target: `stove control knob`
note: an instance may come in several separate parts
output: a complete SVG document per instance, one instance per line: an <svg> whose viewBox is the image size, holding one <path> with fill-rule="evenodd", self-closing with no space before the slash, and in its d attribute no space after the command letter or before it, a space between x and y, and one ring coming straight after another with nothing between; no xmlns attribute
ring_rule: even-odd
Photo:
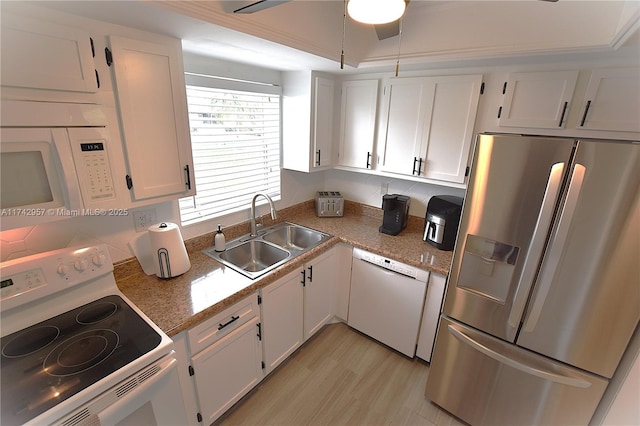
<svg viewBox="0 0 640 426"><path fill-rule="evenodd" d="M69 272L69 268L68 266L64 264L60 264L57 269L57 273L62 276L64 276L68 274Z"/></svg>
<svg viewBox="0 0 640 426"><path fill-rule="evenodd" d="M74 264L74 268L79 272L83 272L87 267L87 261L83 259L77 259Z"/></svg>
<svg viewBox="0 0 640 426"><path fill-rule="evenodd" d="M103 265L106 259L105 255L100 253L101 254L95 254L92 258L92 262L95 266L99 266L98 267Z"/></svg>

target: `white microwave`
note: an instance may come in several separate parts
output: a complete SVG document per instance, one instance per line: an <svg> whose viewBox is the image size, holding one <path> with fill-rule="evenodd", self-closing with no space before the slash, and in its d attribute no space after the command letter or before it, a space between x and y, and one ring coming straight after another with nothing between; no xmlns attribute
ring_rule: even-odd
<svg viewBox="0 0 640 426"><path fill-rule="evenodd" d="M110 159L110 149L106 126L106 118L100 106L92 104L82 104L16 101L3 101L0 134L0 229L4 230L58 220L70 217L91 214L90 209L98 209L116 198Z"/></svg>

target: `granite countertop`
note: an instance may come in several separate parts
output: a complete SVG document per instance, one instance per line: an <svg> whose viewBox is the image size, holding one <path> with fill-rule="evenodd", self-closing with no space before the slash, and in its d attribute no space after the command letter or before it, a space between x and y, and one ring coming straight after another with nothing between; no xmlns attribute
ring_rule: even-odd
<svg viewBox="0 0 640 426"><path fill-rule="evenodd" d="M291 261L257 279L252 280L223 265L204 254L202 250L212 245L214 232L185 242L191 263L191 269L183 275L170 279L162 279L152 275L146 275L135 258L120 262L113 267L118 286L125 296L129 299L168 335L173 336L196 325L263 287L277 280L336 244L343 242L401 262L444 275L448 274L453 252L441 251L422 241L423 219L410 216L407 228L396 237L380 233L378 229L382 222L382 210L346 201L344 217L335 218L317 218L314 209L314 200L278 211L280 221L287 221L331 234L332 238ZM249 232L248 222L225 229L226 239L231 240ZM265 226L272 224L268 216L263 216Z"/></svg>

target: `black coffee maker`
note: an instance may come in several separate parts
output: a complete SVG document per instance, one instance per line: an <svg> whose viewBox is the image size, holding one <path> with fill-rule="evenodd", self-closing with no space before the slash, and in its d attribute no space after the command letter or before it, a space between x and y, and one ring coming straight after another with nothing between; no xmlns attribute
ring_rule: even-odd
<svg viewBox="0 0 640 426"><path fill-rule="evenodd" d="M410 197L397 194L388 194L383 196L382 204L383 214L383 223L379 230L382 233L392 235L397 235L406 228L407 224L410 202Z"/></svg>

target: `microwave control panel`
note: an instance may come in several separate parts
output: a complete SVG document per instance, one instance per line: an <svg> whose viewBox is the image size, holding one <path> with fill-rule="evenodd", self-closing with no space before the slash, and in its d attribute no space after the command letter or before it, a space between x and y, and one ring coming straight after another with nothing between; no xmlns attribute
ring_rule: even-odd
<svg viewBox="0 0 640 426"><path fill-rule="evenodd" d="M93 201L114 198L115 195L111 170L108 155L103 142L91 142L89 143L80 143L80 147L82 166L84 172L84 176L89 198Z"/></svg>

